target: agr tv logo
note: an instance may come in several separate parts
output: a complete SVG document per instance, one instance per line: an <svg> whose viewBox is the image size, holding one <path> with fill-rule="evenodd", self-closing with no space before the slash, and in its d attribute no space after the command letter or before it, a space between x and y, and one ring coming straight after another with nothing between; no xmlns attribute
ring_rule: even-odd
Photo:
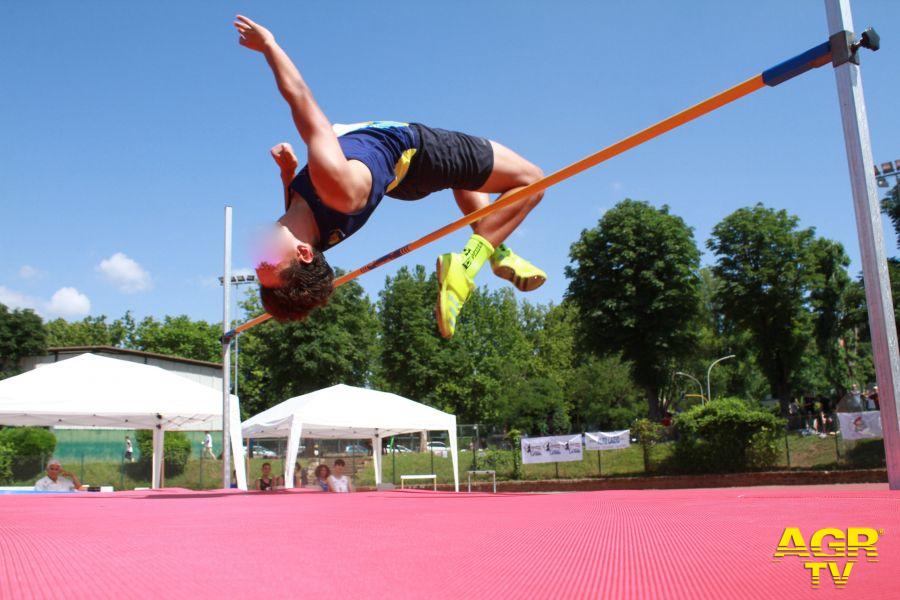
<svg viewBox="0 0 900 600"><path fill-rule="evenodd" d="M786 527L774 554L775 562L779 562L785 557L812 558L821 560L805 560L802 565L810 572L812 587L819 588L823 572L833 580L835 587L844 588L848 582L854 566L863 556L867 562L873 563L878 562L878 553L876 545L880 535L884 535L884 530L860 527L850 527L845 530L833 528L825 528L814 531L809 538L808 545L800 529L796 527Z"/></svg>

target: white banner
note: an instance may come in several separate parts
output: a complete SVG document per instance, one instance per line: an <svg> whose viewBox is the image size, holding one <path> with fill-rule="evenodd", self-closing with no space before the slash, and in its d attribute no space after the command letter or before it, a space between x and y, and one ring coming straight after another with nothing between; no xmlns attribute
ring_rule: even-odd
<svg viewBox="0 0 900 600"><path fill-rule="evenodd" d="M628 448L630 445L630 430L623 430L611 432L585 432L585 450L606 450Z"/></svg>
<svg viewBox="0 0 900 600"><path fill-rule="evenodd" d="M879 411L868 411L864 412L837 413L840 425L841 434L844 440L869 439L877 439L883 437L881 419Z"/></svg>
<svg viewBox="0 0 900 600"><path fill-rule="evenodd" d="M575 461L581 461L583 455L581 434L556 436L521 439L521 452L523 464L545 463Z"/></svg>

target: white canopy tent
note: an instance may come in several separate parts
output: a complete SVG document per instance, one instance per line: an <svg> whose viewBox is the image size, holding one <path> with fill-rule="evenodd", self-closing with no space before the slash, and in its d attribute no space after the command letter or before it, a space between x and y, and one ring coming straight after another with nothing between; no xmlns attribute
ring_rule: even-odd
<svg viewBox="0 0 900 600"><path fill-rule="evenodd" d="M165 431L201 431L222 429L222 392L158 367L89 354L83 354L73 358L45 365L17 376L0 381L0 425L17 426L78 427L112 429L153 429L153 455L152 488L160 488L163 459L163 437ZM230 440L235 456L242 456L238 399L232 395ZM247 489L245 462L239 459L235 464L239 489Z"/></svg>
<svg viewBox="0 0 900 600"><path fill-rule="evenodd" d="M289 399L250 418L242 424L243 437L266 438L288 438L285 466L285 484L292 488L295 463L301 437L335 439L368 439L372 440L376 484L381 484L381 441L389 436L426 431L448 431L455 488L459 492L456 416L390 393L338 384L334 386Z"/></svg>

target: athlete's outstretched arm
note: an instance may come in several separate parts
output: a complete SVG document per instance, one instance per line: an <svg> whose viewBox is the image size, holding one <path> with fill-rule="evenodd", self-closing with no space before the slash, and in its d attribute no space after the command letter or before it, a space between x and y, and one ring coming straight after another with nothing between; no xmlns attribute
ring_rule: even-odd
<svg viewBox="0 0 900 600"><path fill-rule="evenodd" d="M316 102L310 90L299 71L285 52L276 42L274 36L269 30L246 17L238 15L234 24L240 35L239 44L264 55L273 73L280 92L289 105L297 130L308 148L310 176L323 199L331 199L338 202L345 199L349 202L354 198L367 195L363 182L353 175L329 121Z"/></svg>

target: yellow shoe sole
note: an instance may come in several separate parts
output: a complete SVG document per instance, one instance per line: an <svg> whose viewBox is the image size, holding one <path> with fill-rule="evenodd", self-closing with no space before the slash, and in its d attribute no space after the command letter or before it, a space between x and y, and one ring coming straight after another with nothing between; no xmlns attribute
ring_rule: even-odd
<svg viewBox="0 0 900 600"><path fill-rule="evenodd" d="M435 315L440 335L445 339L450 339L453 335L454 331L448 331L444 329L444 325L442 317L443 310L442 303L443 294L440 293L440 289L446 276L442 256L439 256L436 263L436 271L438 275L439 292L438 299L435 309Z"/></svg>
<svg viewBox="0 0 900 600"><path fill-rule="evenodd" d="M519 290L523 292L528 292L536 289L543 285L546 280L546 276L534 275L527 277L519 277L511 267L505 266L500 266L492 271L499 277L510 282Z"/></svg>

